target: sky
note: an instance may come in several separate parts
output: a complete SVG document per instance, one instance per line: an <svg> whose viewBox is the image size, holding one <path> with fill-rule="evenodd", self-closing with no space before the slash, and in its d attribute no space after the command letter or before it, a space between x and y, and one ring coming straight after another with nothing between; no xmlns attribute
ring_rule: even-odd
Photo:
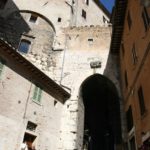
<svg viewBox="0 0 150 150"><path fill-rule="evenodd" d="M115 2L115 0L100 0L106 7L109 11L110 13L112 10L112 8Z"/></svg>

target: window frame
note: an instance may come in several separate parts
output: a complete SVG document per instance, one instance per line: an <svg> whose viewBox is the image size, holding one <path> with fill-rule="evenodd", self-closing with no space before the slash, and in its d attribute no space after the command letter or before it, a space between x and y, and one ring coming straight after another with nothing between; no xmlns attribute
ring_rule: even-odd
<svg viewBox="0 0 150 150"><path fill-rule="evenodd" d="M41 87L37 85L35 85L33 93L33 98L32 96L33 101L39 104L41 104L42 95L42 91L43 91Z"/></svg>
<svg viewBox="0 0 150 150"><path fill-rule="evenodd" d="M60 23L62 22L62 18L60 17L58 17L57 22Z"/></svg>
<svg viewBox="0 0 150 150"><path fill-rule="evenodd" d="M33 132L35 132L37 127L37 124L33 123L35 122L28 121L27 123L26 130Z"/></svg>
<svg viewBox="0 0 150 150"><path fill-rule="evenodd" d="M138 94L138 98L140 111L141 116L143 116L145 114L146 110L145 102L143 90L143 89L141 85L138 89L137 94Z"/></svg>
<svg viewBox="0 0 150 150"><path fill-rule="evenodd" d="M31 41L26 39L21 39L21 40L18 47L18 52L25 54L27 54L29 51L31 47ZM20 49L21 45L22 43L23 45L23 42L29 45L28 46L28 47L26 51L28 52L23 52L25 51Z"/></svg>
<svg viewBox="0 0 150 150"><path fill-rule="evenodd" d="M30 19L29 17L29 22L35 24L37 22L38 16L34 14L31 14Z"/></svg>

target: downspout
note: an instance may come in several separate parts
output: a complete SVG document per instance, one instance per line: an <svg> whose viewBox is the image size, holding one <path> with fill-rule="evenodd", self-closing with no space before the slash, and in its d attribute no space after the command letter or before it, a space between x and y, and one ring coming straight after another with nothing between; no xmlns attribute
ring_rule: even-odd
<svg viewBox="0 0 150 150"><path fill-rule="evenodd" d="M24 120L26 117L27 108L30 96L32 87L32 81L30 87L30 88L28 92L28 95L26 100L25 109L23 117Z"/></svg>
<svg viewBox="0 0 150 150"><path fill-rule="evenodd" d="M67 33L66 35L65 42L64 51L62 65L61 75L60 78L60 86L61 86L66 89L69 90L69 91L71 95L71 88L69 88L69 87L62 84L63 77L64 71L65 60L67 48L68 43L68 39L69 35ZM72 14L71 9L74 9L73 8L73 4L72 2L72 6L70 5L68 6L72 7L72 8L70 8L70 22L68 27L70 27L72 22Z"/></svg>
<svg viewBox="0 0 150 150"><path fill-rule="evenodd" d="M68 35L67 33L65 40L65 45L63 57L62 66L61 74L60 79L60 86L64 87L65 89L69 90L70 94L71 94L71 88L68 87L62 84L63 77L64 71L65 60L67 47L68 39Z"/></svg>

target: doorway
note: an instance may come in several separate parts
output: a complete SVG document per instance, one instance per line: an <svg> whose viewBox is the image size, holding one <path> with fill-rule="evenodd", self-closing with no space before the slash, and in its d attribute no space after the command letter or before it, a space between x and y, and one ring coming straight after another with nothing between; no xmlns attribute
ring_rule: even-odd
<svg viewBox="0 0 150 150"><path fill-rule="evenodd" d="M82 83L80 92L83 102L85 110L84 115L85 116L84 121L84 138L83 149L86 150L115 150L115 146L121 144L121 135L120 106L118 94L117 90L115 86L112 81L111 81L106 77L102 75L98 74L95 74L89 77Z"/></svg>

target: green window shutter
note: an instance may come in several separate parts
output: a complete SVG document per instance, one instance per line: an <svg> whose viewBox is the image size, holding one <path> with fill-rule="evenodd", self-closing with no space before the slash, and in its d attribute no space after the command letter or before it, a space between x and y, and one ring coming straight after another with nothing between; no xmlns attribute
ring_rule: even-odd
<svg viewBox="0 0 150 150"><path fill-rule="evenodd" d="M38 94L38 102L42 101L41 100L42 93L42 89L40 88L39 87Z"/></svg>
<svg viewBox="0 0 150 150"><path fill-rule="evenodd" d="M0 76L1 76L3 69L4 65L1 61L0 59Z"/></svg>
<svg viewBox="0 0 150 150"><path fill-rule="evenodd" d="M42 90L41 88L35 85L34 93L33 96L33 100L38 103L40 103L41 102Z"/></svg>
<svg viewBox="0 0 150 150"><path fill-rule="evenodd" d="M39 87L35 86L33 98L35 101L37 99L38 89L38 88Z"/></svg>

